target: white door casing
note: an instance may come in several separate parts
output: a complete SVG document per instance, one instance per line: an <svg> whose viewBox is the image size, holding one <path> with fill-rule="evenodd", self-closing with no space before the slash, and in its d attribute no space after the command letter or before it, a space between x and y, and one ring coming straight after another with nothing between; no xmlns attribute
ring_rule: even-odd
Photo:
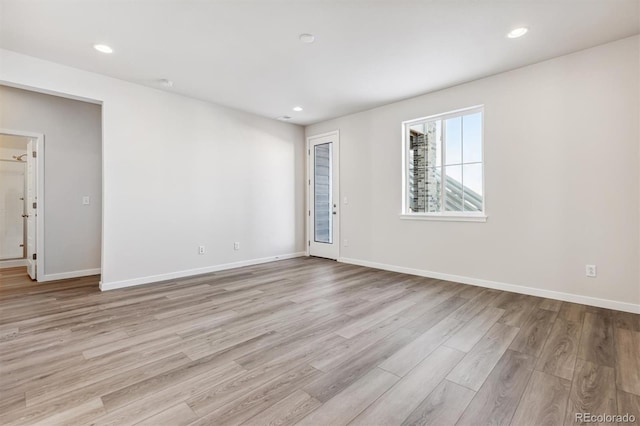
<svg viewBox="0 0 640 426"><path fill-rule="evenodd" d="M310 255L337 260L339 256L340 240L339 233L340 229L339 192L339 132L335 132L309 137L307 141L308 159L308 247Z"/></svg>
<svg viewBox="0 0 640 426"><path fill-rule="evenodd" d="M35 281L37 278L37 247L36 243L37 239L37 171L36 163L37 159L37 143L31 138L27 145L27 170L26 198L26 210L27 218L26 222L27 232L26 231L27 239L26 243L27 249L27 268L29 276Z"/></svg>

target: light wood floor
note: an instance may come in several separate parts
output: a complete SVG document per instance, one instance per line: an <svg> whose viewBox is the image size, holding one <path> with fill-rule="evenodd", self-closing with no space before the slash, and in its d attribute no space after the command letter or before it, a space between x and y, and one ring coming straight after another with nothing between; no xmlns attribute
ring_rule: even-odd
<svg viewBox="0 0 640 426"><path fill-rule="evenodd" d="M568 303L353 266L320 259L300 258L163 283L101 293L95 277L38 284L29 282L22 268L0 270L0 305L0 424L188 425L263 424L341 425L494 424L532 425L574 423L575 412L640 415L640 316Z"/></svg>

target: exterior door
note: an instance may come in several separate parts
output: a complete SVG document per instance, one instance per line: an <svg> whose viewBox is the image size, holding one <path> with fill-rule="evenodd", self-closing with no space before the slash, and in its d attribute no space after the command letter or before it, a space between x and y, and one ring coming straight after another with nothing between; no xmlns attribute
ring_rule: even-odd
<svg viewBox="0 0 640 426"><path fill-rule="evenodd" d="M36 164L37 158L37 143L31 138L27 145L26 198L26 233L27 237L26 241L27 249L27 270L28 274L32 280L37 280L37 260L36 245L37 231L36 226L37 220L37 168Z"/></svg>
<svg viewBox="0 0 640 426"><path fill-rule="evenodd" d="M309 255L337 260L339 256L339 179L338 175L339 169L339 135L337 131L331 133L308 138L309 172Z"/></svg>

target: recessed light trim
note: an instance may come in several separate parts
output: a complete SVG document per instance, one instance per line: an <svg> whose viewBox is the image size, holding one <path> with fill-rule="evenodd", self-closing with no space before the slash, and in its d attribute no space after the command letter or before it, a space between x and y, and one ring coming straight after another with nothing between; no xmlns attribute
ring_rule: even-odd
<svg viewBox="0 0 640 426"><path fill-rule="evenodd" d="M277 120L283 121L287 121L291 119L292 117L285 115L283 116L277 117Z"/></svg>
<svg viewBox="0 0 640 426"><path fill-rule="evenodd" d="M160 79L159 81L161 85L167 88L169 88L173 87L174 83L173 81L165 78L166 79Z"/></svg>
<svg viewBox="0 0 640 426"><path fill-rule="evenodd" d="M507 37L512 39L521 37L525 35L528 31L528 27L519 27L510 31L507 35Z"/></svg>
<svg viewBox="0 0 640 426"><path fill-rule="evenodd" d="M315 36L312 34L306 33L302 33L304 34L300 34L299 37L300 41L304 43L313 43L315 40Z"/></svg>
<svg viewBox="0 0 640 426"><path fill-rule="evenodd" d="M96 44L92 47L94 47L94 49L102 53L108 54L113 53L113 49L109 46L104 44Z"/></svg>
<svg viewBox="0 0 640 426"><path fill-rule="evenodd" d="M303 108L300 106L295 106L294 108L293 106L293 111L299 112L303 111Z"/></svg>

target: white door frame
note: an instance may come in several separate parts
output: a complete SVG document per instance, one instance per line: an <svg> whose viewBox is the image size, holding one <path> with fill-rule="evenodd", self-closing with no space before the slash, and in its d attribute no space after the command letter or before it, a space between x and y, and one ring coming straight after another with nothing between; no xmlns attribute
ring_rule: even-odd
<svg viewBox="0 0 640 426"><path fill-rule="evenodd" d="M0 128L0 134L4 135L30 138L34 140L35 150L37 152L36 163L37 174L36 189L37 198L36 213L36 251L37 257L36 280L39 280L43 275L45 262L44 239L44 164L45 157L44 140L44 134L4 128ZM32 155L30 152L26 155ZM26 245L26 241L23 243Z"/></svg>
<svg viewBox="0 0 640 426"><path fill-rule="evenodd" d="M310 256L310 242L314 237L313 232L313 228L310 215L313 193L311 186L311 176L313 163L310 154L311 141L315 139L332 136L335 137L334 148L337 152L336 161L332 168L337 184L335 188L335 197L334 201L337 206L337 215L335 215L334 220L336 222L334 237L334 243L337 248L337 261L340 257L341 212L340 197L340 177L339 173L340 151L340 135L339 130L328 132L306 137L306 148L307 152L306 161L306 172L305 179L307 183L306 187L307 189L306 206L306 227L307 243L305 247L305 252L306 256Z"/></svg>

